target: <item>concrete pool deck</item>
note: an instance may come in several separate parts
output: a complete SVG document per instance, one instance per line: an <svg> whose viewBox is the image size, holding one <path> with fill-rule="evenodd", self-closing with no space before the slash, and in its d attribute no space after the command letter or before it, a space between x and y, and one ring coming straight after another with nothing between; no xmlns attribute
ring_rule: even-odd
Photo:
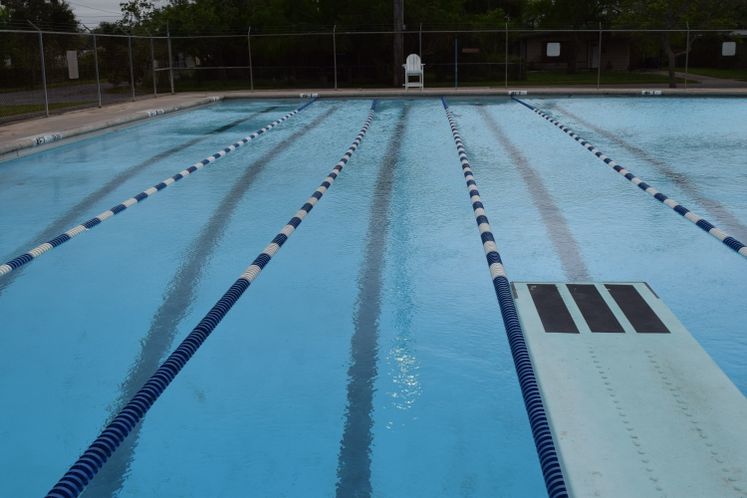
<svg viewBox="0 0 747 498"><path fill-rule="evenodd" d="M639 85L604 87L598 89L594 86L546 87L471 87L453 88L437 87L405 91L397 88L302 89L208 92L189 92L142 98L134 101L74 111L45 118L37 118L9 123L0 127L0 160L12 159L69 138L80 137L111 128L170 113L212 103L224 99L252 99L297 98L301 95L307 96L316 95L322 98L377 98L459 96L504 96L513 91L520 95L537 96L593 96L641 96L643 90L661 92L661 96L730 96L747 97L747 83L744 88L662 88L654 86Z"/></svg>

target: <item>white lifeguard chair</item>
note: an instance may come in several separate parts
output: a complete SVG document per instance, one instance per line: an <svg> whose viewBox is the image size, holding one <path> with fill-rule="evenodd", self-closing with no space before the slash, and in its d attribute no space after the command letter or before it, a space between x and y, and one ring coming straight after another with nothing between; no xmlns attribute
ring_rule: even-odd
<svg viewBox="0 0 747 498"><path fill-rule="evenodd" d="M424 64L422 64L419 55L415 54L410 54L406 59L406 63L402 65L404 70L404 86L406 90L411 87L415 88L419 87L422 90L424 86ZM410 81L411 76L417 77L417 81Z"/></svg>

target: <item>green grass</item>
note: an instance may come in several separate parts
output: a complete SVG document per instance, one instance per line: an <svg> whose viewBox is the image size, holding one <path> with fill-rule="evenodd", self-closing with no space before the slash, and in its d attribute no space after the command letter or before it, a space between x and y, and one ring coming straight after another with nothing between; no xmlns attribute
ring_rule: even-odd
<svg viewBox="0 0 747 498"><path fill-rule="evenodd" d="M44 112L44 104L19 104L17 105L0 105L0 118L17 115L37 113ZM82 106L84 105L91 104L91 102L80 101L76 102L54 103L49 103L49 109L50 111L63 109Z"/></svg>
<svg viewBox="0 0 747 498"><path fill-rule="evenodd" d="M544 85L548 86L557 85L572 85L591 84L595 85L597 81L597 75L596 71L588 71L569 74L565 72L545 71L542 72L528 71L526 81L519 81L509 82L515 85ZM603 70L601 74L600 83L604 85L637 84L665 84L669 82L668 76L646 72L624 71L605 71ZM677 82L684 82L684 79L677 79Z"/></svg>
<svg viewBox="0 0 747 498"><path fill-rule="evenodd" d="M597 75L596 71L587 71L570 74L563 71L529 71L526 80L509 80L510 86L544 86L567 85L596 85ZM603 71L601 77L601 84L606 85L633 84L668 84L668 76L643 72L615 71ZM241 79L231 80L210 80L202 82L183 80L176 82L175 89L180 92L188 91L225 90L249 90L249 81ZM331 82L297 81L292 84L280 81L271 81L255 80L255 89L306 88L329 87ZM385 85L379 83L364 81L352 83L340 80L339 88L380 88ZM481 80L477 81L459 81L459 87L480 86L503 86L504 80ZM453 80L434 80L426 81L427 86L434 87L453 87ZM676 82L683 83L684 79L678 78ZM691 79L690 83L697 83Z"/></svg>
<svg viewBox="0 0 747 498"><path fill-rule="evenodd" d="M564 71L529 71L525 80L509 79L509 85L513 87L530 86L563 86L586 85L596 85L597 79L597 71L586 71L569 74ZM650 84L666 85L669 81L668 75L655 74L648 72L622 71L602 71L600 81L601 85ZM504 80L459 81L459 87L482 86L504 86ZM435 87L453 87L453 80L445 80L437 81L431 80L428 86ZM684 83L685 79L677 78L677 83ZM693 80L689 80L690 83L698 83Z"/></svg>
<svg viewBox="0 0 747 498"><path fill-rule="evenodd" d="M203 82L184 80L175 80L175 91L179 92L198 91L215 91L222 90L226 91L235 90L249 90L250 86L250 81L246 79L207 80ZM270 83L266 84L255 80L255 88L259 89L290 88L290 86L278 84L274 86ZM168 85L159 85L159 92L168 92ZM307 84L302 87L311 87L315 85L309 85Z"/></svg>
<svg viewBox="0 0 747 498"><path fill-rule="evenodd" d="M717 78L730 79L742 81L747 81L747 69L725 69L711 68L691 67L687 69L689 73ZM685 72L685 68L677 68L676 71L681 72Z"/></svg>

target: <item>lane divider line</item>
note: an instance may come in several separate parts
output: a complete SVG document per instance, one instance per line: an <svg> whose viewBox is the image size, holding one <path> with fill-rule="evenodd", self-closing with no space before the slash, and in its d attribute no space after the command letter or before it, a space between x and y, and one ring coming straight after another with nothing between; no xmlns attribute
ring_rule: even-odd
<svg viewBox="0 0 747 498"><path fill-rule="evenodd" d="M159 306L154 313L147 331L140 339L140 348L127 374L121 383L117 395L108 412L113 416L122 408L147 380L174 346L174 339L198 292L198 283L206 270L206 263L215 253L239 210L243 199L252 188L262 185L261 179L265 171L271 169L280 151L286 151L302 137L330 118L337 110L339 106L328 106L325 110L301 126L259 157L253 158L251 162L235 180L212 210L212 214L180 259L182 263L166 286ZM120 495L133 464L140 441L142 425L137 425L99 473L88 485L86 496L112 498Z"/></svg>
<svg viewBox="0 0 747 498"><path fill-rule="evenodd" d="M747 245L722 230L673 199L662 193L606 155L592 144L578 135L562 123L543 111L513 96L511 98L539 115L557 127L571 137L618 173L642 190L660 202L673 210L718 240L731 249L743 256L747 257Z"/></svg>
<svg viewBox="0 0 747 498"><path fill-rule="evenodd" d="M441 97L442 102L452 133L465 179L493 284L500 308L528 417L549 498L568 497L565 481L553 439L545 409L513 299L509 283L484 206L482 202L466 151L454 117L444 97Z"/></svg>
<svg viewBox="0 0 747 498"><path fill-rule="evenodd" d="M708 196L702 192L697 183L693 182L687 177L680 174L669 165L667 161L661 159L651 152L625 140L612 131L596 125L560 105L556 104L554 108L561 114L574 120L581 125L603 137L653 166L657 172L665 177L697 203L710 215L733 230L732 236L738 239L747 241L747 219L744 223L719 201Z"/></svg>
<svg viewBox="0 0 747 498"><path fill-rule="evenodd" d="M78 225L0 266L0 278L54 248L59 246L80 234L98 225L104 221L134 205L152 196L185 177L207 166L258 137L283 122L294 116L312 104L316 99L309 102L227 147L215 153L172 176L130 198L125 200L106 211L91 219Z"/></svg>
<svg viewBox="0 0 747 498"><path fill-rule="evenodd" d="M94 477L177 375L183 368L252 283L332 185L364 138L374 118L377 101L373 101L366 120L356 138L325 179L303 205L203 318L198 324L160 366L144 385L130 400L48 493L46 498L74 498L80 495Z"/></svg>

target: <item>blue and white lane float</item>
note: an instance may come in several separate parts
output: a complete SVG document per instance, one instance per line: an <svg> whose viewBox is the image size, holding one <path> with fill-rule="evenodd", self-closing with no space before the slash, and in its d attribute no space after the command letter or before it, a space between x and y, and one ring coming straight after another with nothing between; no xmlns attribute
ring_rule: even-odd
<svg viewBox="0 0 747 498"><path fill-rule="evenodd" d="M604 154L592 144L578 135L562 123L543 111L513 96L511 98L539 115L563 131L605 163L636 186L676 212L700 228L720 241L725 245L741 255L747 257L747 245L727 233L671 198L662 193Z"/></svg>
<svg viewBox="0 0 747 498"><path fill-rule="evenodd" d="M312 104L317 99L314 99L258 130L227 147L198 162L174 175L132 197L128 198L110 209L87 221L78 225L0 266L0 278L14 270L28 263L48 251L63 244L80 234L98 225L111 217L148 198L172 184L207 166L244 145L297 114Z"/></svg>
<svg viewBox="0 0 747 498"><path fill-rule="evenodd" d="M450 126L467 186L493 284L500 308L528 417L549 497L554 498L568 497L568 493L545 410L512 295L509 283L477 186L457 125L444 96L442 101Z"/></svg>
<svg viewBox="0 0 747 498"><path fill-rule="evenodd" d="M164 391L213 331L229 311L297 228L334 182L364 138L373 120L375 113L376 101L374 101L363 126L351 145L321 184L303 205L203 318L200 322L160 366L145 384L131 399L49 492L46 498L73 498L79 496L94 477Z"/></svg>

